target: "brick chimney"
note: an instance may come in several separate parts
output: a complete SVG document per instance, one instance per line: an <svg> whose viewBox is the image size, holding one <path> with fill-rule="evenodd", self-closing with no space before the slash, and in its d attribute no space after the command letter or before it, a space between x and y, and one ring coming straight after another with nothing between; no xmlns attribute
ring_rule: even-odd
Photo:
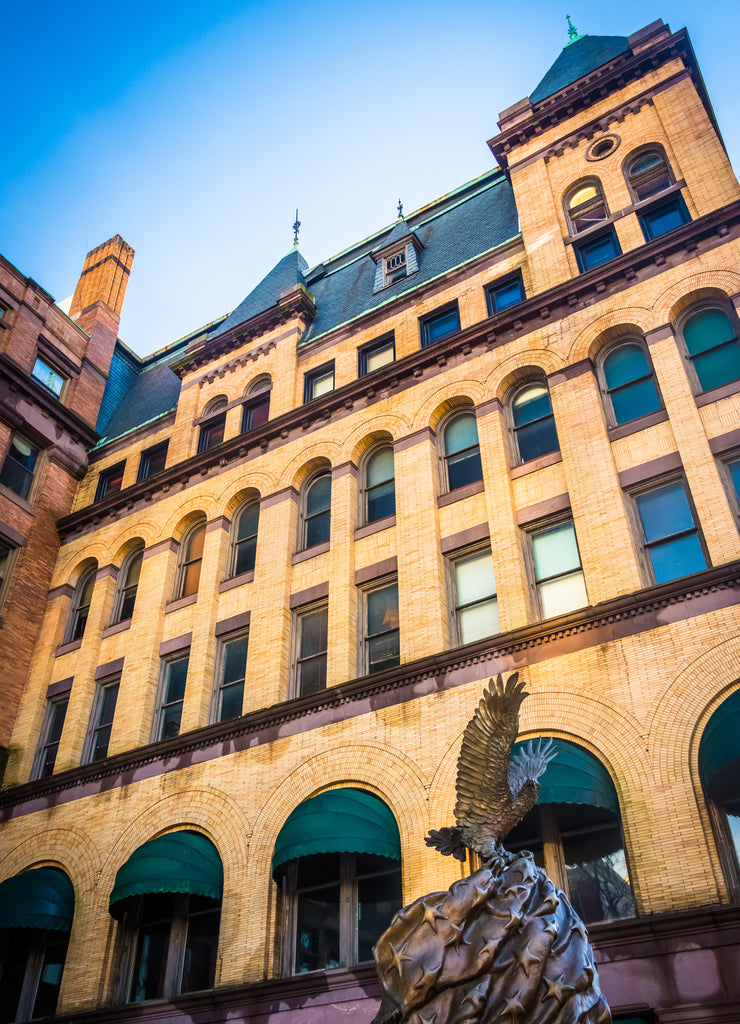
<svg viewBox="0 0 740 1024"><path fill-rule="evenodd" d="M134 255L134 251L118 234L88 253L73 297L69 316L86 329L81 315L98 302L104 303L116 318L120 317Z"/></svg>

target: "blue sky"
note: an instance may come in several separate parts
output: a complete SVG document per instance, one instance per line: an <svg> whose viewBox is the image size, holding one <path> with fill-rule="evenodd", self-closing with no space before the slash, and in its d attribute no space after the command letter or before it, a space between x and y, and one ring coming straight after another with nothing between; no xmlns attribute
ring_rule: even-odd
<svg viewBox="0 0 740 1024"><path fill-rule="evenodd" d="M471 0L455 5L433 0L353 5L335 0L266 2L131 0L126 5L42 0L38 4L10 5L4 15L5 152L0 169L0 252L60 300L73 291L86 251L118 232L137 250L120 329L121 338L141 355L153 351L236 306L291 245L295 206L301 211L301 252L313 265L393 221L399 195L408 213L493 166L485 141L496 133L498 112L530 93L566 42L565 11L582 33L627 35L661 16L674 30L687 26L732 160L740 164L740 119L737 112L736 48L740 30L740 5L710 1L650 7L632 0L616 5L556 5L546 0L517 5Z"/></svg>

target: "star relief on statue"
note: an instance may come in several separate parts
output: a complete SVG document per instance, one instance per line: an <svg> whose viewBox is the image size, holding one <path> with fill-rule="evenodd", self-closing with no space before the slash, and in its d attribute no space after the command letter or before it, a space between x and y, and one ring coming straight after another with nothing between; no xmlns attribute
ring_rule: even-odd
<svg viewBox="0 0 740 1024"><path fill-rule="evenodd" d="M491 680L462 736L456 783L455 825L429 831L426 844L465 863L469 851L476 853L484 866L451 884L447 892L427 894L397 913L373 950L384 996L373 1024L547 1024L555 1019L570 1024L607 1024L612 1017L601 993L586 930L564 894L554 886L527 850L512 854L503 845L504 838L534 806L540 792L540 779L557 752L551 740L530 741L512 755L519 728L519 712L527 693L515 672L505 682L501 676Z"/></svg>

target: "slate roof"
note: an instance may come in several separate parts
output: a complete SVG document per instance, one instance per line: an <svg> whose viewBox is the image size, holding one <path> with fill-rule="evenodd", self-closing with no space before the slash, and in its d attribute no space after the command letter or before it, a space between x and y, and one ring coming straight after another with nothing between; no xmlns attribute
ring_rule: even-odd
<svg viewBox="0 0 740 1024"><path fill-rule="evenodd" d="M398 220L387 237L381 240L373 251L377 252L386 247L410 236L412 232L404 218Z"/></svg>
<svg viewBox="0 0 740 1024"><path fill-rule="evenodd" d="M286 254L226 319L220 327L210 335L214 338L275 305L283 292L299 283L304 283L304 273L308 268L308 264L296 247Z"/></svg>
<svg viewBox="0 0 740 1024"><path fill-rule="evenodd" d="M528 97L533 104L544 99L595 70L629 49L629 39L621 36L595 36L585 35L566 45L545 75Z"/></svg>

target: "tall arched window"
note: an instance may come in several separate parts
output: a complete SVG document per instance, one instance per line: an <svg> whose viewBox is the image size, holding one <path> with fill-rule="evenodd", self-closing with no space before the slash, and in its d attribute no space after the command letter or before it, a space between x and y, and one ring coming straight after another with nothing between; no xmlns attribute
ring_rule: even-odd
<svg viewBox="0 0 740 1024"><path fill-rule="evenodd" d="M662 148L653 146L628 157L624 166L626 180L635 203L644 203L649 200L655 200L650 205L639 210L638 215L645 239L649 241L689 221L689 214L680 192L674 189L667 197L660 199L661 195L674 184L674 178Z"/></svg>
<svg viewBox="0 0 740 1024"><path fill-rule="evenodd" d="M256 553L257 537L260 507L259 500L253 500L245 503L239 507L233 520L229 576L235 576L254 570Z"/></svg>
<svg viewBox="0 0 740 1024"><path fill-rule="evenodd" d="M689 360L701 391L706 391L740 379L740 343L736 316L716 304L691 312L683 322L681 332Z"/></svg>
<svg viewBox="0 0 740 1024"><path fill-rule="evenodd" d="M559 445L548 388L545 382L528 383L513 394L511 404L513 427L519 461L524 463L559 450Z"/></svg>
<svg viewBox="0 0 740 1024"><path fill-rule="evenodd" d="M277 839L273 859L273 877L279 886L283 900L281 958L284 976L353 965L372 960L372 947L402 904L399 828L391 812L377 797L356 789L344 788L327 791L301 804L289 815Z"/></svg>
<svg viewBox="0 0 740 1024"><path fill-rule="evenodd" d="M587 233L587 237L574 242L574 250L580 272L585 272L598 266L620 254L621 250L613 225L608 224L609 212L601 183L597 178L589 178L581 181L569 189L565 196L564 203L565 212L572 237ZM603 224L603 231L594 230Z"/></svg>
<svg viewBox="0 0 740 1024"><path fill-rule="evenodd" d="M246 392L246 399L243 405L241 428L242 433L246 432L264 424L269 419L269 410L272 381L269 374L264 374L257 378L248 388Z"/></svg>
<svg viewBox="0 0 740 1024"><path fill-rule="evenodd" d="M456 414L448 420L443 429L444 461L447 489L451 491L483 479L476 415L471 410Z"/></svg>
<svg viewBox="0 0 740 1024"><path fill-rule="evenodd" d="M555 739L557 754L541 778L537 804L507 838L506 847L513 850L527 849L533 852L535 861L568 896L576 911L586 923L634 917L635 908L624 848L617 794L610 776L600 761L580 747L566 741ZM522 746L519 742L513 749L514 754Z"/></svg>
<svg viewBox="0 0 740 1024"><path fill-rule="evenodd" d="M55 1013L75 906L74 888L67 875L56 867L31 868L0 883L0 1019L3 1023L51 1016Z"/></svg>
<svg viewBox="0 0 740 1024"><path fill-rule="evenodd" d="M601 362L605 392L608 399L614 423L618 425L630 422L643 416L659 410L663 407L657 388L649 355L643 343L635 339L617 344L609 349Z"/></svg>
<svg viewBox="0 0 740 1024"><path fill-rule="evenodd" d="M205 518L191 527L184 535L179 549L178 580L175 597L181 598L197 594L199 583L202 563L206 526Z"/></svg>
<svg viewBox="0 0 740 1024"><path fill-rule="evenodd" d="M392 445L388 444L373 449L364 465L364 521L369 524L395 514L394 454Z"/></svg>
<svg viewBox="0 0 740 1024"><path fill-rule="evenodd" d="M84 572L78 580L72 600L65 639L67 643L83 638L89 613L95 582L97 567L93 567Z"/></svg>
<svg viewBox="0 0 740 1024"><path fill-rule="evenodd" d="M119 574L114 602L114 613L112 619L113 623L125 621L132 617L137 593L141 569L143 561L144 547L143 543L128 554L124 560Z"/></svg>
<svg viewBox="0 0 740 1024"><path fill-rule="evenodd" d="M203 452L214 447L223 441L225 428L227 399L225 396L219 396L208 404L204 413L208 418L201 423L198 444L198 453Z"/></svg>
<svg viewBox="0 0 740 1024"><path fill-rule="evenodd" d="M302 526L302 548L309 548L315 545L329 541L330 535L331 505L331 473L324 471L310 480L303 491Z"/></svg>
<svg viewBox="0 0 740 1024"><path fill-rule="evenodd" d="M216 846L202 834L179 830L147 842L136 850L117 873L109 904L110 915L123 923L122 955L115 999L118 1003L137 1002L214 988L223 884L223 868Z"/></svg>
<svg viewBox="0 0 740 1024"><path fill-rule="evenodd" d="M740 734L740 691L734 691L713 713L702 735L699 748L699 772L714 825L718 848L729 888L737 895L740 891L740 746L737 739Z"/></svg>

